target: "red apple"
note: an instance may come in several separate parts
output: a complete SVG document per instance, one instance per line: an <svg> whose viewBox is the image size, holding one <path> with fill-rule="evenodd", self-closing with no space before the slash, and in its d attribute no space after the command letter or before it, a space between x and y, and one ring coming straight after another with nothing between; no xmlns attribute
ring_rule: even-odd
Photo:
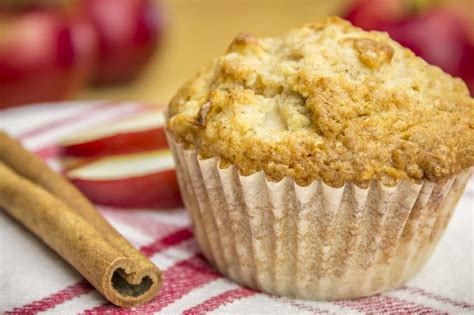
<svg viewBox="0 0 474 315"><path fill-rule="evenodd" d="M367 30L373 30L377 29L382 25L386 23L398 20L406 15L405 6L408 0L359 0L354 2L345 14L345 18L350 21L355 25Z"/></svg>
<svg viewBox="0 0 474 315"><path fill-rule="evenodd" d="M164 126L165 122L162 110L152 110L117 122L87 130L64 139L61 143L61 152L63 157L83 158L94 159L103 156L146 151L167 148L167 143L164 131Z"/></svg>
<svg viewBox="0 0 474 315"><path fill-rule="evenodd" d="M76 57L79 80L81 80L81 84L85 85L91 79L98 60L99 41L98 36L92 24L83 13L77 8L73 8L68 13L69 21L72 31L72 37L75 47L75 55Z"/></svg>
<svg viewBox="0 0 474 315"><path fill-rule="evenodd" d="M12 13L0 12L0 37L0 108L36 102L61 100L69 97L84 85L87 78L96 46L96 38L91 25L79 19L71 23L70 15L60 10L49 10L37 9Z"/></svg>
<svg viewBox="0 0 474 315"><path fill-rule="evenodd" d="M174 208L182 206L172 155L169 149L144 153L103 158L69 171L66 175L90 200L98 204L126 208Z"/></svg>
<svg viewBox="0 0 474 315"><path fill-rule="evenodd" d="M148 0L84 0L83 4L85 13L94 25L98 34L100 46L99 55L99 62L96 68L95 82L107 84L119 83L131 80L145 66L151 57L159 40L162 22L157 7Z"/></svg>

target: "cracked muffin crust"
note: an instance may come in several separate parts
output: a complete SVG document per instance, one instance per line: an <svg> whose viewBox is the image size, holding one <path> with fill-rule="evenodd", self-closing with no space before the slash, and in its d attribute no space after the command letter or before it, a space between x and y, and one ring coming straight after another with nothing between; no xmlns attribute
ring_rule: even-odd
<svg viewBox="0 0 474 315"><path fill-rule="evenodd" d="M291 176L302 186L319 178L331 186L341 186L346 181L351 181L364 188L370 180L379 180L386 185L393 185L400 179L440 181L474 164L474 102L463 82L430 65L394 41L385 33L364 31L341 19L332 17L318 23L308 24L276 37L259 39L251 34L243 33L236 37L224 55L214 60L183 86L172 100L169 107L168 127L178 142L197 149L202 158L220 157L222 168L234 163L244 176L263 170L270 180L277 181L286 176Z"/></svg>

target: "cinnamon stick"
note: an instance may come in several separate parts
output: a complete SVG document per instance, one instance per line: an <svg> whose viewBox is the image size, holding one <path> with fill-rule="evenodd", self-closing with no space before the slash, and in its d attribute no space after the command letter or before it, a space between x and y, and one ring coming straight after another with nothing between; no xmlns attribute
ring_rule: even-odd
<svg viewBox="0 0 474 315"><path fill-rule="evenodd" d="M145 303L155 297L162 283L161 273L158 268L139 252L110 225L96 210L94 206L73 186L64 178L50 169L45 163L22 147L19 143L0 131L0 207L28 228L79 271L89 282L111 302L119 306L129 307Z"/></svg>

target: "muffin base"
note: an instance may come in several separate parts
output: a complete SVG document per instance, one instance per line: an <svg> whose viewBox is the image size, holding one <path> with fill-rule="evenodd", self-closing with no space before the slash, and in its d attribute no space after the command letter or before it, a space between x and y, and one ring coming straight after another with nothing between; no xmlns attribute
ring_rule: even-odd
<svg viewBox="0 0 474 315"><path fill-rule="evenodd" d="M470 168L442 183L424 182L417 184L402 179L395 187L387 187L376 181L371 182L368 188L362 189L350 182L339 188L332 187L319 180L306 187L299 186L293 179L288 177L278 182L268 181L263 172L241 177L236 166L220 169L218 158L199 160L196 150L185 150L168 131L168 140L175 158L178 177L184 203L191 216L196 240L207 260L223 274L238 283L271 294L314 300L334 300L364 297L400 286L415 274L427 261L446 228L455 207L463 192L471 173Z"/></svg>

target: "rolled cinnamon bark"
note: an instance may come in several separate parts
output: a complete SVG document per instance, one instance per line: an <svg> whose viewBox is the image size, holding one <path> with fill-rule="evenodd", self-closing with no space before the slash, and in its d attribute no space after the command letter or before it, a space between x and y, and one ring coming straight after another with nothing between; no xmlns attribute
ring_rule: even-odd
<svg viewBox="0 0 474 315"><path fill-rule="evenodd" d="M49 169L46 164L4 133L0 131L0 207L24 225L72 265L113 304L126 307L143 304L155 297L162 284L161 271L139 252L112 227L95 209L93 205L73 186L60 175Z"/></svg>

